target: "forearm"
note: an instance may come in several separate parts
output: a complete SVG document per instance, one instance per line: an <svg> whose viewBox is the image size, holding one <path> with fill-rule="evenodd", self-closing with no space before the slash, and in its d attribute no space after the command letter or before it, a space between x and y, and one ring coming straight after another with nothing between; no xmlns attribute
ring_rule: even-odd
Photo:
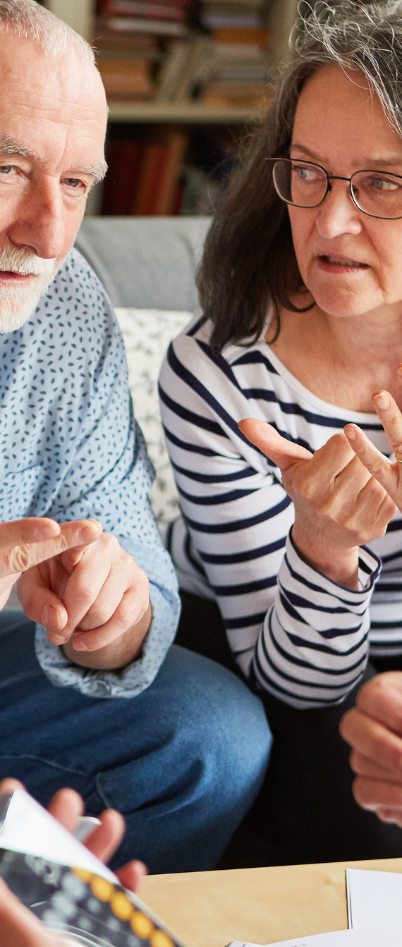
<svg viewBox="0 0 402 947"><path fill-rule="evenodd" d="M74 636L68 643L63 646L63 652L68 659L79 666L100 670L118 670L124 668L141 655L142 645L152 620L152 611L150 603L148 608L141 619L119 637L104 647L97 650L88 652L74 650Z"/></svg>
<svg viewBox="0 0 402 947"><path fill-rule="evenodd" d="M359 546L343 549L326 541L325 535L309 536L296 520L292 530L293 541L301 558L308 564L335 583L346 588L358 590L358 562Z"/></svg>
<svg viewBox="0 0 402 947"><path fill-rule="evenodd" d="M291 535L288 540L286 554L278 574L278 586L274 604L266 618L254 653L254 671L261 686L286 703L300 709L308 709L339 703L361 679L366 665L368 645L369 607L373 585L379 570L379 561L366 550L361 550L359 574L361 590L346 590L315 570L300 558Z"/></svg>

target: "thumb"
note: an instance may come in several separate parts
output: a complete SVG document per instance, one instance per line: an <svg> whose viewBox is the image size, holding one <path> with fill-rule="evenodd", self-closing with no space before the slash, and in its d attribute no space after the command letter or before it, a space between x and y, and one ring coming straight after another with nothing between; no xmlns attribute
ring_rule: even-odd
<svg viewBox="0 0 402 947"><path fill-rule="evenodd" d="M306 449L281 436L271 425L266 422L260 420L248 418L240 421L238 426L247 439L257 447L278 466L283 473L296 462L302 460L308 460L312 458L312 453Z"/></svg>

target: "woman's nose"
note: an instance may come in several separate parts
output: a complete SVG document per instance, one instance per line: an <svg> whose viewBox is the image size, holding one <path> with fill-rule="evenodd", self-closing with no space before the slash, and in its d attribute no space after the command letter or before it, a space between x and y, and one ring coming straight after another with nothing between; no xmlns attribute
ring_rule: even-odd
<svg viewBox="0 0 402 947"><path fill-rule="evenodd" d="M361 230L362 226L361 213L352 200L349 184L342 180L330 181L330 188L323 203L317 207L316 226L321 237L332 238L344 233L358 234Z"/></svg>

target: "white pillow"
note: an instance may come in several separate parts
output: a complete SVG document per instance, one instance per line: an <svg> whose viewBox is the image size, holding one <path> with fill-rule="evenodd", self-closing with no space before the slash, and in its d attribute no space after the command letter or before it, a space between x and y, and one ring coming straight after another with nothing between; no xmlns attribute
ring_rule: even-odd
<svg viewBox="0 0 402 947"><path fill-rule="evenodd" d="M161 530L178 514L178 498L172 470L166 449L159 408L157 385L160 368L169 344L193 318L193 313L189 312L164 310L143 310L131 308L116 308L116 313L123 336L127 358L129 374L129 384L134 406L134 414L143 432L147 444L149 455L156 470L156 478L150 492L150 501L159 526Z"/></svg>

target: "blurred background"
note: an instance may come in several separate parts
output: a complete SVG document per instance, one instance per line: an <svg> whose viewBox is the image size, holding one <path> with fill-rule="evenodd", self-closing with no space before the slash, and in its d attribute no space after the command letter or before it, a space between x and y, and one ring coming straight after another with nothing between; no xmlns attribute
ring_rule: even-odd
<svg viewBox="0 0 402 947"><path fill-rule="evenodd" d="M288 35L296 15L297 0L42 0L42 4L66 21L91 42L97 51L97 62L106 88L110 109L107 143L108 176L105 182L91 193L87 210L88 215L205 215L213 211L238 160L240 143L269 103L271 78L277 64L286 57Z"/></svg>

